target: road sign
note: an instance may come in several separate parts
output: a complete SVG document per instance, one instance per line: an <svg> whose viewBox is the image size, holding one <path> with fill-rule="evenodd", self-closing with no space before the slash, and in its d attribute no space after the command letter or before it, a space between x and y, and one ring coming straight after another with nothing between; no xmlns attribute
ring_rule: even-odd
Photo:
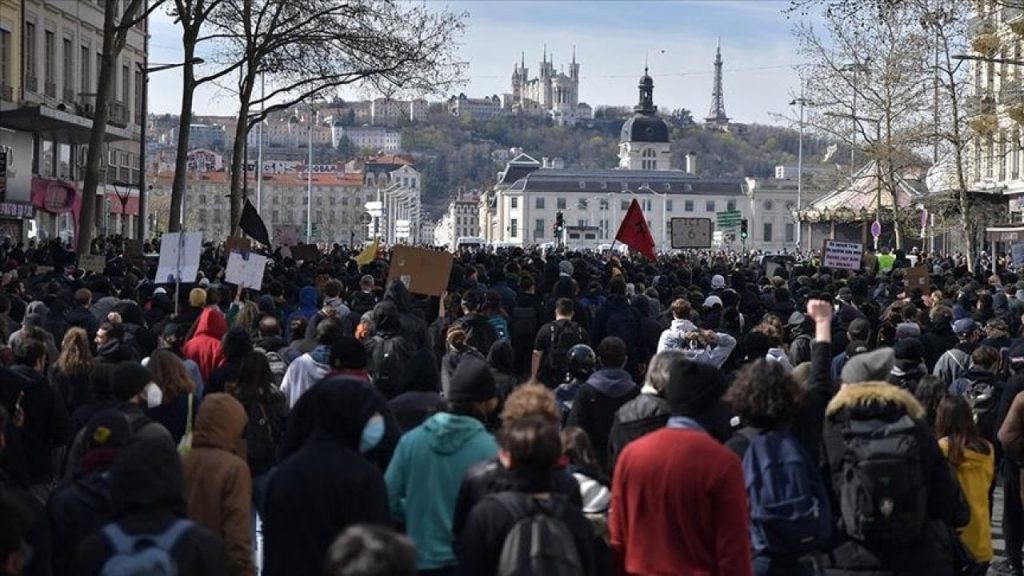
<svg viewBox="0 0 1024 576"><path fill-rule="evenodd" d="M365 209L369 211L376 210L383 210L383 201L369 201L364 204Z"/></svg>
<svg viewBox="0 0 1024 576"><path fill-rule="evenodd" d="M720 229L734 229L739 226L743 214L737 210L729 210L716 213L716 227Z"/></svg>
<svg viewBox="0 0 1024 576"><path fill-rule="evenodd" d="M671 228L671 247L675 249L698 248L710 248L712 244L712 223L710 218L672 218L670 222Z"/></svg>
<svg viewBox="0 0 1024 576"><path fill-rule="evenodd" d="M870 231L874 239L878 239L881 234L881 223L877 220L872 223Z"/></svg>
<svg viewBox="0 0 1024 576"><path fill-rule="evenodd" d="M360 216L360 222L363 224L370 224L372 221L372 215L368 212L363 212Z"/></svg>

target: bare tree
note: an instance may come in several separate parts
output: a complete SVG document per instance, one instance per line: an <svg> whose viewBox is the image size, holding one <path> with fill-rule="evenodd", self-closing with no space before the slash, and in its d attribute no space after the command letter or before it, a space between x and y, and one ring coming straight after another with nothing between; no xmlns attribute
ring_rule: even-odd
<svg viewBox="0 0 1024 576"><path fill-rule="evenodd" d="M352 0L343 4L333 0L224 0L209 19L215 30L208 37L220 41L219 59L224 63L239 62L237 83L234 88L239 104L230 169L231 177L231 231L236 232L244 198L243 168L248 131L271 114L331 93L339 87L354 84L372 87L379 92L435 93L449 89L460 80L463 66L453 58L457 37L464 28L464 15L394 0ZM255 88L261 74L267 86L267 93L254 97Z"/></svg>
<svg viewBox="0 0 1024 576"><path fill-rule="evenodd" d="M815 5L822 7L824 35L808 23L798 24L796 33L805 62L802 73L806 83L806 98L815 104L808 109L808 123L818 131L851 146L859 147L876 166L879 192L876 209L881 217L882 191L892 198L891 214L897 248L901 246L903 234L898 201L900 188L896 177L905 169L920 163L918 152L926 143L930 128L930 91L931 85L928 35L910 11L897 8L885 1L860 3L843 0L825 1L799 2L800 9L809 9ZM851 174L857 169L851 165Z"/></svg>
<svg viewBox="0 0 1024 576"><path fill-rule="evenodd" d="M98 75L94 114L86 163L79 228L76 246L78 254L88 254L95 231L96 197L101 175L100 164L106 157L104 145L109 113L108 107L114 83L114 73L117 68L117 60L126 45L129 33L134 26L146 21L150 13L161 5L165 0L150 0L148 6L146 0L131 0L125 4L123 14L118 14L116 9L120 3L116 0L104 0L103 41L100 55L101 63Z"/></svg>

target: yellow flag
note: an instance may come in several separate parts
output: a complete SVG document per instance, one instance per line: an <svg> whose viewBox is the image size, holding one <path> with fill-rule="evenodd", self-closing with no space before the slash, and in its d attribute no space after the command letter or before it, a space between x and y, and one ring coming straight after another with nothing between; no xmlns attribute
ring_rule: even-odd
<svg viewBox="0 0 1024 576"><path fill-rule="evenodd" d="M375 240L365 248L355 259L358 265L361 266L368 265L376 259L379 244L379 240Z"/></svg>

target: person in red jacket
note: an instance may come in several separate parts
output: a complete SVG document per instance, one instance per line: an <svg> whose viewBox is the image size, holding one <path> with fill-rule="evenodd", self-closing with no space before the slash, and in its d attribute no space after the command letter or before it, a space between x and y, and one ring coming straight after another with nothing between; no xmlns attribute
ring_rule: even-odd
<svg viewBox="0 0 1024 576"><path fill-rule="evenodd" d="M182 352L185 357L196 362L204 382L208 382L212 371L224 363L221 341L228 329L224 315L214 307L207 307L201 313L196 323L194 331L182 348Z"/></svg>
<svg viewBox="0 0 1024 576"><path fill-rule="evenodd" d="M666 427L634 441L623 450L615 468L609 524L613 563L621 575L667 575L748 576L752 574L751 547L748 532L748 506L742 465L738 457L709 434L701 420L716 408L728 385L721 371L708 364L679 359L670 366L666 396L672 415Z"/></svg>

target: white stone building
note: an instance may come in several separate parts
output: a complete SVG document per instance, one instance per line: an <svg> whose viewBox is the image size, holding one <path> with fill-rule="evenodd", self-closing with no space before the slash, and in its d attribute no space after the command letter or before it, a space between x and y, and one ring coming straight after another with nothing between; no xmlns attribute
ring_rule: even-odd
<svg viewBox="0 0 1024 576"><path fill-rule="evenodd" d="M371 149L379 153L395 154L402 151L402 139L400 131L378 126L358 126L346 127L339 120L335 120L332 125L332 146L337 148L343 139L347 139L356 150Z"/></svg>
<svg viewBox="0 0 1024 576"><path fill-rule="evenodd" d="M449 113L455 116L471 118L480 121L486 121L505 116L510 114L510 110L504 108L500 97L496 96L480 98L469 98L464 93L450 98L447 104Z"/></svg>

